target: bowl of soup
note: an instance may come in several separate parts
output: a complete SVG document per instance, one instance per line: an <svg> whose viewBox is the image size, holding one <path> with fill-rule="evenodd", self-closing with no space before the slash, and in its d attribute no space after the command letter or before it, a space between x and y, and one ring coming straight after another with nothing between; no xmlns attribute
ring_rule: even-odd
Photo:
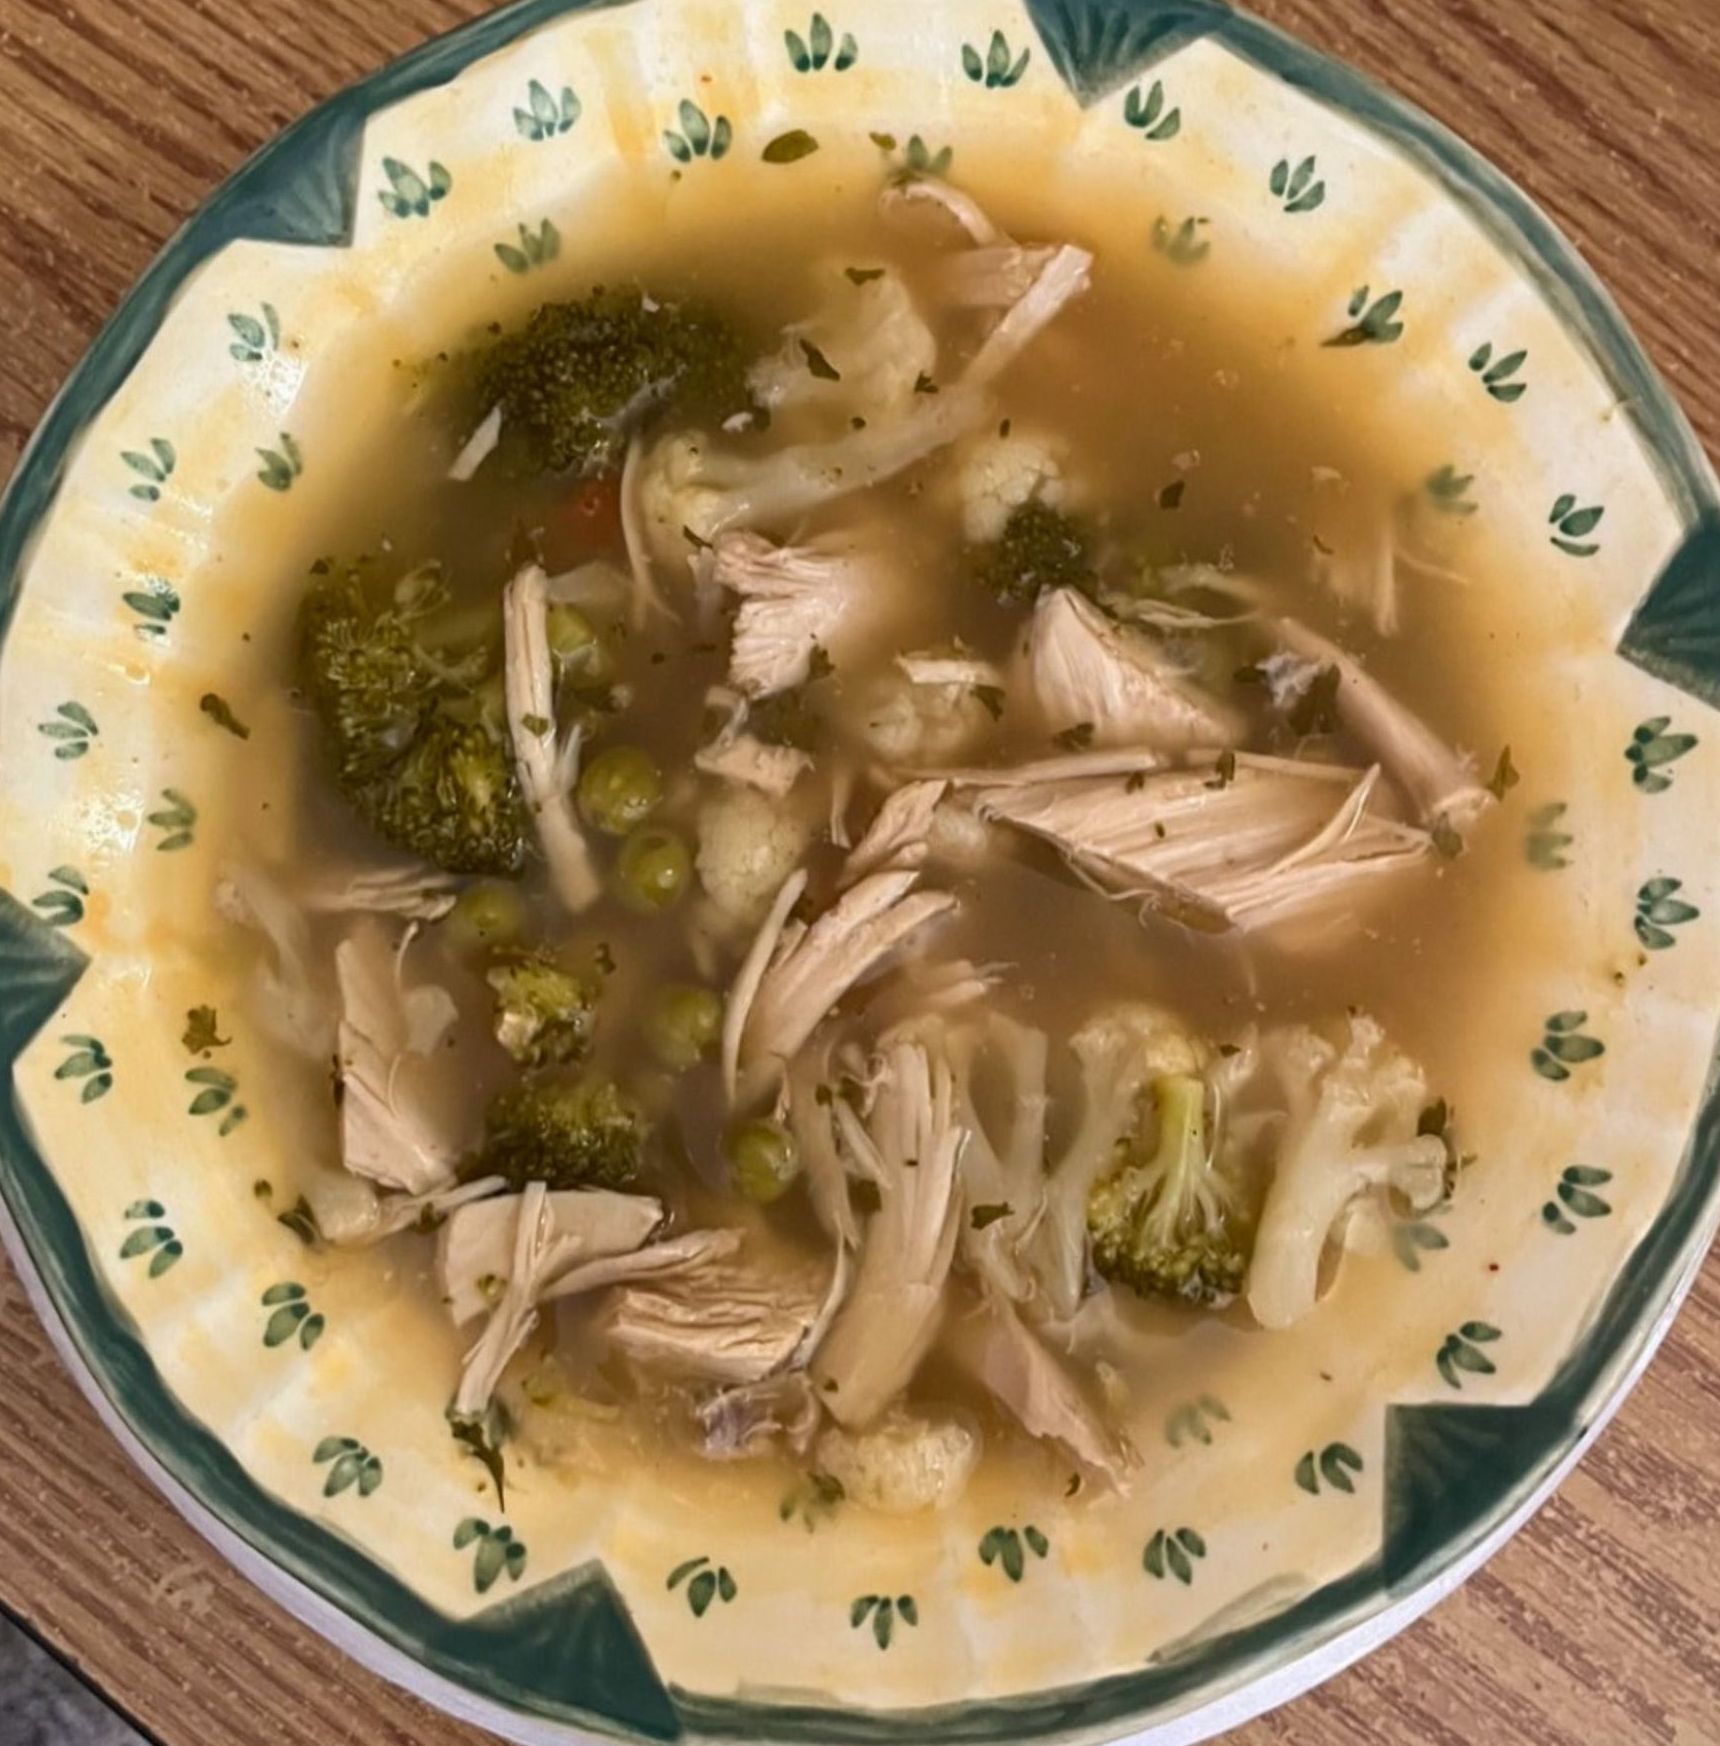
<svg viewBox="0 0 1720 1746"><path fill-rule="evenodd" d="M1316 1681L1445 1594L1547 1494L1646 1362L1715 1225L1711 807L1713 477L1681 418L1588 272L1524 198L1423 117L1246 17L1182 5L798 9L639 0L507 8L338 96L243 169L172 244L91 351L24 461L0 522L0 954L13 1097L0 1153L10 1240L75 1370L147 1470L265 1588L370 1664L518 1739L1198 1739Z"/></svg>

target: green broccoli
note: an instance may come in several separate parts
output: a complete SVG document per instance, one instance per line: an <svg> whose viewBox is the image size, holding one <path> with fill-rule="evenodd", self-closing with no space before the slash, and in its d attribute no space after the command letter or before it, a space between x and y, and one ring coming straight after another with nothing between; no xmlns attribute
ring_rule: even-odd
<svg viewBox="0 0 1720 1746"><path fill-rule="evenodd" d="M594 1027L598 990L594 983L573 973L540 952L497 962L486 975L495 996L495 1034L499 1043L519 1063L532 1069L580 1061L589 1048Z"/></svg>
<svg viewBox="0 0 1720 1746"><path fill-rule="evenodd" d="M1139 1132L1118 1142L1118 1168L1095 1185L1088 1198L1087 1221L1098 1273L1139 1293L1206 1307L1223 1307L1241 1289L1249 1258L1233 1187L1220 1172L1209 1151L1205 1115L1205 1084L1197 1075L1177 1074L1155 1079L1152 1089L1157 1115L1156 1141L1149 1155Z"/></svg>
<svg viewBox="0 0 1720 1746"><path fill-rule="evenodd" d="M535 1081L500 1094L487 1109L485 1145L464 1170L465 1177L502 1176L515 1191L532 1181L543 1181L552 1190L592 1187L625 1190L637 1186L646 1127L642 1113L609 1076L589 1072L576 1080Z"/></svg>
<svg viewBox="0 0 1720 1746"><path fill-rule="evenodd" d="M636 290L598 288L580 300L541 306L522 330L500 340L477 361L475 386L481 407L501 409L501 445L525 466L540 471L600 474L617 465L631 435L652 415L672 403L722 416L746 409L746 349L723 318L700 304L657 303Z"/></svg>
<svg viewBox="0 0 1720 1746"><path fill-rule="evenodd" d="M975 550L974 579L1003 604L1030 603L1042 593L1070 586L1090 594L1096 582L1086 535L1079 521L1033 498L1011 511L999 540Z"/></svg>
<svg viewBox="0 0 1720 1746"><path fill-rule="evenodd" d="M325 728L340 790L366 820L387 840L454 874L514 874L526 854L525 818L505 724L489 704L485 685L493 689L495 652L489 647L441 648L429 637L427 621L447 602L447 590L433 571L413 572L379 603L374 585L357 570L324 568L304 604L302 624L303 685Z"/></svg>

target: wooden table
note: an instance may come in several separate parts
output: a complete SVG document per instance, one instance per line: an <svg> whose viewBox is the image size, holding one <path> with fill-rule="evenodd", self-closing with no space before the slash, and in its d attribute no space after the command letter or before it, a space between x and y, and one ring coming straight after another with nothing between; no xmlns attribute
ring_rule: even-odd
<svg viewBox="0 0 1720 1746"><path fill-rule="evenodd" d="M1648 1377L1593 1454L1529 1528L1456 1596L1361 1667L1230 1737L1235 1746L1714 1746L1720 1739L1720 1256L1714 1257ZM5 478L49 398L135 275L222 175L311 103L418 42L486 9L481 0L316 0L296 6L221 0L2 0L0 37L0 479ZM1256 0L1256 10L1405 91L1515 174L1599 266L1714 454L1720 442L1720 4L1715 0ZM128 1465L60 1368L12 1273L0 1260L0 1601L165 1746L451 1745L480 1739L347 1662L235 1577Z"/></svg>

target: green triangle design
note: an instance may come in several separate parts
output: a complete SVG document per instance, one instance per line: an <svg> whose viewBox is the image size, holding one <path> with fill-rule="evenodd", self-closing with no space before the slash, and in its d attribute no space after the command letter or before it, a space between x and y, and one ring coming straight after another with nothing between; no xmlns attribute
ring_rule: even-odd
<svg viewBox="0 0 1720 1746"><path fill-rule="evenodd" d="M1620 653L1646 671L1715 707L1720 707L1720 511L1710 509L1700 516L1635 611L1619 644Z"/></svg>

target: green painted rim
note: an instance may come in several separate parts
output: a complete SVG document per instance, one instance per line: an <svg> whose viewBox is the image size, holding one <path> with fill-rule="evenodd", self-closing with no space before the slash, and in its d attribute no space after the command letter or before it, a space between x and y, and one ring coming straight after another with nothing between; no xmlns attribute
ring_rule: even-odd
<svg viewBox="0 0 1720 1746"><path fill-rule="evenodd" d="M259 1555L391 1649L515 1716L633 1740L697 1736L792 1741L986 1741L1128 1731L1175 1707L1216 1699L1315 1655L1386 1608L1406 1602L1475 1555L1547 1483L1649 1349L1720 1219L1720 1089L1712 1076L1669 1199L1612 1287L1584 1340L1534 1403L1518 1408L1440 1406L1387 1411L1385 1542L1380 1556L1273 1617L1120 1677L983 1704L888 1712L710 1698L664 1688L606 1572L578 1569L463 1622L442 1616L353 1546L267 1495L167 1391L127 1314L105 1291L74 1218L11 1093L0 1106L0 1187L26 1255L90 1380L168 1477ZM1639 430L1688 533L1679 551L1638 605L1619 652L1709 704L1720 704L1720 487L1687 422L1594 275L1531 200L1440 125L1362 76L1211 0L1027 0L1044 48L1078 101L1092 103L1189 41L1206 36L1380 135L1431 174L1521 267L1602 370ZM331 99L278 136L220 188L161 253L101 333L43 419L0 506L0 645L15 610L24 562L81 434L145 352L181 285L210 257L239 238L339 247L350 241L363 130L369 118L547 23L607 0L523 0L431 43ZM88 960L26 908L0 892L0 1063L10 1064L71 993Z"/></svg>

